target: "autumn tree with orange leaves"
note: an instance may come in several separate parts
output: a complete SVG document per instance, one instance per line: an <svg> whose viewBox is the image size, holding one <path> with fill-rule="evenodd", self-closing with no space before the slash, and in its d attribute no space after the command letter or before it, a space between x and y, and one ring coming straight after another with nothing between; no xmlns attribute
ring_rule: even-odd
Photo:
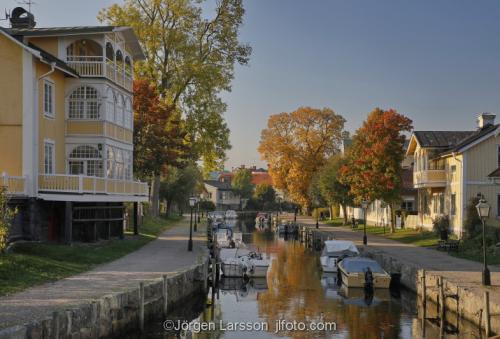
<svg viewBox="0 0 500 339"><path fill-rule="evenodd" d="M314 174L323 166L328 158L337 152L345 122L344 118L329 108L317 109L309 107L301 107L295 111L288 113L284 112L270 116L267 128L262 131L259 149L262 159L268 163L270 174L276 187L286 191L293 201L301 205L306 211L310 213L311 201L309 194L310 185Z"/></svg>
<svg viewBox="0 0 500 339"><path fill-rule="evenodd" d="M404 158L404 147L405 137L404 133L412 130L412 120L392 109L386 110L377 108L368 115L362 127L357 130L348 153L348 162L341 169L341 176L340 180L350 186L352 195L357 203L366 200L372 202L378 199L384 201L389 205L391 214L391 232L394 232L394 205L400 202L402 185L402 169L401 164Z"/></svg>
<svg viewBox="0 0 500 339"><path fill-rule="evenodd" d="M149 181L153 178L160 175L166 164L174 165L180 166L179 162L184 156L188 149L185 142L185 133L181 127L181 120L178 113L171 105L167 105L161 98L156 85L147 79L139 79L134 81L134 101L133 105L134 113L134 132L133 136L134 146L134 173L143 180ZM159 184L159 181L153 181L153 184ZM158 188L155 192L159 192ZM154 201L158 199L151 199Z"/></svg>

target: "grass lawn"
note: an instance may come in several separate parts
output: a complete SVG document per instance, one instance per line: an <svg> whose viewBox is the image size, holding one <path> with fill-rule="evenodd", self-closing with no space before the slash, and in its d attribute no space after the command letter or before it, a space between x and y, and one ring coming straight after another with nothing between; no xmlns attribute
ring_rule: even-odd
<svg viewBox="0 0 500 339"><path fill-rule="evenodd" d="M384 232L384 228L375 226L367 226L367 233L374 234L387 237L387 238L409 244L422 247L435 246L438 244L439 238L434 232L426 231L420 231L412 229L396 229L394 233L390 234L390 228L388 227L385 228L385 235ZM362 227L358 227L358 231L362 231L364 229Z"/></svg>
<svg viewBox="0 0 500 339"><path fill-rule="evenodd" d="M333 220L329 220L321 221L326 224L334 227L343 226L344 224L344 218L333 218Z"/></svg>
<svg viewBox="0 0 500 339"><path fill-rule="evenodd" d="M0 296L20 291L31 286L60 279L90 270L97 265L112 261L138 249L147 243L153 240L163 231L181 219L181 217L161 218L150 218L146 217L140 231L140 235L136 237L126 231L124 240L118 239L100 242L95 244L81 243L70 246L59 244L33 243L25 243L17 245L13 252L0 256Z"/></svg>
<svg viewBox="0 0 500 339"><path fill-rule="evenodd" d="M433 246L437 245L439 238L434 232L413 230L414 229L396 229L395 233L391 234L389 226L385 228L385 235L384 232L384 228L377 226L373 226L367 225L367 233L374 234L405 243L412 244L416 246L426 247L427 246ZM325 223L334 227L343 226L344 220L343 218L334 218L336 219L325 221ZM363 225L359 223L357 230L363 232ZM350 227L351 223L346 226Z"/></svg>

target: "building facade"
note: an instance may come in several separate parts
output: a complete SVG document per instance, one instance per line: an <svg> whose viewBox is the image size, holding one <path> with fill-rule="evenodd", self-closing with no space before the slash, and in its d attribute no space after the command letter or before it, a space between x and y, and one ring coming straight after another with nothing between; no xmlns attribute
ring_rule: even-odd
<svg viewBox="0 0 500 339"><path fill-rule="evenodd" d="M204 182L205 190L203 197L205 199L213 202L217 210L227 210L231 209L233 210L240 209L241 205L241 201L240 197L233 189L230 182L218 180L208 180Z"/></svg>
<svg viewBox="0 0 500 339"><path fill-rule="evenodd" d="M500 176L500 140L497 136L500 132L499 126L494 123L495 115L490 113L483 113L477 117L477 130L465 131L415 131L411 138L407 154L413 154L415 160L414 175L414 186L418 191L419 202L417 226L428 229L432 229L432 220L441 215L448 216L450 220L450 229L459 236L463 236L467 207L473 199L480 196L484 198L491 205L491 212L487 224L499 226L500 210L500 184L498 180Z"/></svg>
<svg viewBox="0 0 500 339"><path fill-rule="evenodd" d="M0 28L0 95L2 106L0 117L0 185L4 186L13 203L20 209L10 236L31 240L95 240L123 234L123 206L125 202L140 202L148 200L148 185L133 180L133 147L132 78L134 61L145 57L132 29L127 27L93 27L35 28L33 16L20 8L13 10L12 28Z"/></svg>

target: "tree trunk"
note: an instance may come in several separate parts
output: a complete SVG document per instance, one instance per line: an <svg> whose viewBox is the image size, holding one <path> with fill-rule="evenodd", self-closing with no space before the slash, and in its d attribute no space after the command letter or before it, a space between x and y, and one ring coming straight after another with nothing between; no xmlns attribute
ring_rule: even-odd
<svg viewBox="0 0 500 339"><path fill-rule="evenodd" d="M347 207L345 203L341 203L343 204L340 204L342 208L344 217L344 225L347 225L348 224Z"/></svg>
<svg viewBox="0 0 500 339"><path fill-rule="evenodd" d="M394 233L395 232L394 215L394 210L393 203L391 203L389 204L390 216L390 233Z"/></svg>
<svg viewBox="0 0 500 339"><path fill-rule="evenodd" d="M329 205L330 219L331 220L333 220L333 214L334 210L333 205Z"/></svg>
<svg viewBox="0 0 500 339"><path fill-rule="evenodd" d="M172 205L171 201L167 200L165 200L166 202L166 217L169 217L171 212L171 205Z"/></svg>
<svg viewBox="0 0 500 339"><path fill-rule="evenodd" d="M151 199L150 212L153 217L158 217L159 215L159 197L160 183L161 179L159 174L156 174L153 179L152 181L151 194Z"/></svg>

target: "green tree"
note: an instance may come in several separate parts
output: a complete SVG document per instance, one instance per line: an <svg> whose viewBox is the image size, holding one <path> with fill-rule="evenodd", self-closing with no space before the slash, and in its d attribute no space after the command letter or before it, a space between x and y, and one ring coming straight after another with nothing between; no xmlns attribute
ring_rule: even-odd
<svg viewBox="0 0 500 339"><path fill-rule="evenodd" d="M6 188L0 186L0 253L4 252L7 246L8 237L9 233L10 226L13 219L17 213L17 210L9 207L8 202L8 198L6 192Z"/></svg>
<svg viewBox="0 0 500 339"><path fill-rule="evenodd" d="M263 205L267 203L268 203L268 205L275 203L276 199L276 193L274 189L271 185L267 184L260 184L255 187L254 196L253 194L254 198L255 199Z"/></svg>
<svg viewBox="0 0 500 339"><path fill-rule="evenodd" d="M202 0L125 0L124 4L115 4L101 11L98 17L100 21L111 25L132 27L140 40L146 59L135 64L136 76L146 77L156 83L161 96L167 105L184 114L188 139L192 147L192 159L201 158L208 170L215 168L225 157L225 151L230 147L228 139L229 131L223 117L226 107L220 97L221 91L230 91L235 64L247 65L251 51L250 46L239 42L238 35L243 21L244 11L242 0L221 0L216 3L214 15L211 17L202 11Z"/></svg>
<svg viewBox="0 0 500 339"><path fill-rule="evenodd" d="M235 191L235 192L239 194L241 198L245 198L248 199L252 197L254 186L252 183L252 175L250 170L246 169L240 169L236 171L236 172L231 182L232 187Z"/></svg>
<svg viewBox="0 0 500 339"><path fill-rule="evenodd" d="M342 183L340 179L341 173L340 169L347 164L347 160L342 154L338 154L331 157L323 168L319 171L319 181L318 183L320 192L323 197L330 205L339 204L342 209L344 217L344 224L347 224L347 206L353 203L349 185Z"/></svg>
<svg viewBox="0 0 500 339"><path fill-rule="evenodd" d="M167 214L169 214L173 205L176 204L181 207L186 206L189 198L193 195L197 195L201 193L202 175L198 167L193 162L182 168L178 168L173 166L169 166L166 168L166 172L160 186L160 199L167 201Z"/></svg>

